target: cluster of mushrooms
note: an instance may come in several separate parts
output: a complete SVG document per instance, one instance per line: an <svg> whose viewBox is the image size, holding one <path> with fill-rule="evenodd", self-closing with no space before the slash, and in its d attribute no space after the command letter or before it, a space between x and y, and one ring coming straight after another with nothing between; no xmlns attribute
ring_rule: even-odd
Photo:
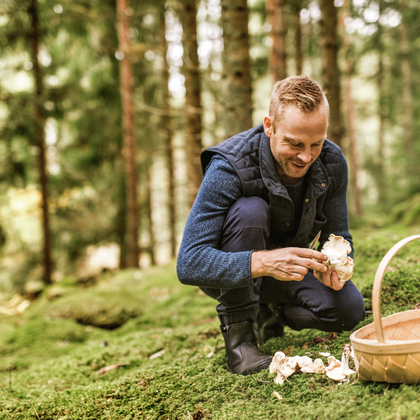
<svg viewBox="0 0 420 420"><path fill-rule="evenodd" d="M326 374L331 379L339 382L345 380L347 376L355 372L349 368L349 359L352 354L352 345L346 344L343 348L341 361L337 360L334 356L328 356L328 363L327 367L319 357L313 361L309 356L300 356L288 357L282 352L276 352L271 363L269 368L270 374L274 376L274 383L281 385L285 382L288 382L288 377L295 373L301 372Z"/></svg>
<svg viewBox="0 0 420 420"><path fill-rule="evenodd" d="M351 345L347 344L343 347L341 362L327 353L320 353L321 356L328 356L328 364L326 367L320 358L316 358L313 362L309 356L300 356L288 357L282 352L276 352L271 363L269 368L270 374L274 375L274 382L280 385L287 381L289 376L296 372L317 373L325 374L334 381L344 381L349 374L356 373L349 368L349 359L353 354ZM321 252L328 256L328 260L323 263L333 269L337 274L341 282L344 283L352 277L354 264L352 258L347 255L351 253L351 246L349 242L342 237L331 234L323 246Z"/></svg>

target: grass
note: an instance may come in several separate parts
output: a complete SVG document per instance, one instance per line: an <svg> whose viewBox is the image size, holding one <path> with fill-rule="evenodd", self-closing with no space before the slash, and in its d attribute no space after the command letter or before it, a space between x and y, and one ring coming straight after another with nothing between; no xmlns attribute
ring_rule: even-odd
<svg viewBox="0 0 420 420"><path fill-rule="evenodd" d="M280 386L274 383L267 370L247 377L233 375L226 371L224 343L218 328L214 302L194 287L180 285L176 278L175 264L138 271L128 270L117 273L106 273L94 284L84 287L71 282L60 285L60 296L50 300L48 290L20 316L0 315L0 419L247 419L338 419L420 419L419 385L391 385L384 383L362 383L352 377L348 383L337 384L324 375L296 374L289 378L290 382ZM420 290L418 286L420 240L405 247L393 260L383 286L382 315L407 310L420 301ZM369 309L373 278L379 262L388 249L401 238L415 233L415 227L390 229L360 230L353 232L356 246L354 281L362 291ZM292 355L303 355L308 352L314 357L321 351L328 351L339 359L342 345L349 342L349 332L338 334L337 339L319 343L316 337L328 337L327 333L311 330L296 332L288 330L284 337L270 340L261 349L268 354L287 350ZM373 321L371 314L358 327ZM272 395L275 390L284 398L280 401ZM100 370L110 366L116 367L102 374Z"/></svg>

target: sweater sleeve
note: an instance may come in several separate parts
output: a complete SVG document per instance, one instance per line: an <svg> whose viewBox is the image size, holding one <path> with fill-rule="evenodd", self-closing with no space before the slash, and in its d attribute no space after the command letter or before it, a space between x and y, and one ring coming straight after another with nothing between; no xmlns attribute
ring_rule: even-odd
<svg viewBox="0 0 420 420"><path fill-rule="evenodd" d="M252 251L238 252L224 252L218 249L227 212L234 202L243 195L241 182L233 167L223 157L214 156L207 169L201 186L188 218L178 256L177 265L177 274L181 283L203 287L222 288L237 288L252 285L254 281L251 276L251 257Z"/></svg>
<svg viewBox="0 0 420 420"><path fill-rule="evenodd" d="M343 237L350 243L352 250L349 256L353 258L353 246L352 237L349 231L347 199L348 172L347 163L345 157L343 155L340 171L340 180L336 189L329 194L324 203L323 210L328 221L322 229L323 234L321 238L319 249L320 249L328 238L329 234L333 233L334 235Z"/></svg>

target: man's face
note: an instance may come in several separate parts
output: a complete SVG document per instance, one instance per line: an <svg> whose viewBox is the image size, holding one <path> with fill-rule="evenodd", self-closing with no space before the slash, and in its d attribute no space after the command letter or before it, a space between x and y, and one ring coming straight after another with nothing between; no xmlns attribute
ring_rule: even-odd
<svg viewBox="0 0 420 420"><path fill-rule="evenodd" d="M300 110L294 105L289 105L283 108L282 116L276 124L274 129L271 117L267 116L264 119L264 127L265 133L270 139L270 146L272 154L276 162L277 169L283 182L290 184L297 183L307 172L312 164L320 154L325 137L328 124L328 118L326 106L323 104L316 110L310 113L306 113Z"/></svg>

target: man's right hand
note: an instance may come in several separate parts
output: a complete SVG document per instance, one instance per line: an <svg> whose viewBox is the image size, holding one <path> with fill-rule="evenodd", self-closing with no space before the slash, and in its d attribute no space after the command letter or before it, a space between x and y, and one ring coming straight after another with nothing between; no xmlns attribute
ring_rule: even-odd
<svg viewBox="0 0 420 420"><path fill-rule="evenodd" d="M329 269L320 262L325 261L329 258L324 254L315 250L304 248L289 247L266 251L253 251L251 258L251 270L252 278L257 278L263 276L269 276L282 281L301 281L307 273L309 268L324 273Z"/></svg>

